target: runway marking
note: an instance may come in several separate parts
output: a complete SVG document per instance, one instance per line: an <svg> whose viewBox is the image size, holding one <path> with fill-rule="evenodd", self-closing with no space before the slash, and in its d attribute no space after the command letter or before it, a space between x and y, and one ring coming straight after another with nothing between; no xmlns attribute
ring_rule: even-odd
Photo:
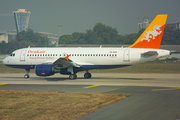
<svg viewBox="0 0 180 120"><path fill-rule="evenodd" d="M171 88L169 89L153 89L150 91L160 91L173 90L180 90L180 88Z"/></svg>
<svg viewBox="0 0 180 120"><path fill-rule="evenodd" d="M101 86L103 85L95 85L91 86L83 87L84 88L89 88Z"/></svg>
<svg viewBox="0 0 180 120"><path fill-rule="evenodd" d="M0 85L6 85L6 83L1 83Z"/></svg>

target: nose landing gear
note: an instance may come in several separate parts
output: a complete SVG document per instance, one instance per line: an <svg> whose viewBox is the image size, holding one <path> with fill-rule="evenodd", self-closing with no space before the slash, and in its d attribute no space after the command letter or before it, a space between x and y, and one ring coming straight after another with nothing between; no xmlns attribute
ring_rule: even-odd
<svg viewBox="0 0 180 120"><path fill-rule="evenodd" d="M29 74L30 69L26 69L26 75L25 73L24 78L26 78L26 79L30 77Z"/></svg>

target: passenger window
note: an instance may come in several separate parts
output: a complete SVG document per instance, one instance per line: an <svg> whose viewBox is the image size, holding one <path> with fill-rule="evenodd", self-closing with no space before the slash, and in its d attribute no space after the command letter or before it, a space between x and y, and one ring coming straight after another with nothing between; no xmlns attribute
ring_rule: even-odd
<svg viewBox="0 0 180 120"><path fill-rule="evenodd" d="M88 56L90 56L89 53Z"/></svg>
<svg viewBox="0 0 180 120"><path fill-rule="evenodd" d="M31 54L30 55L31 57Z"/></svg>
<svg viewBox="0 0 180 120"><path fill-rule="evenodd" d="M39 55L42 56L42 54Z"/></svg>
<svg viewBox="0 0 180 120"><path fill-rule="evenodd" d="M83 55L84 57L84 54Z"/></svg>
<svg viewBox="0 0 180 120"><path fill-rule="evenodd" d="M111 56L111 54L108 55Z"/></svg>
<svg viewBox="0 0 180 120"><path fill-rule="evenodd" d="M47 56L47 54L44 55Z"/></svg>
<svg viewBox="0 0 180 120"><path fill-rule="evenodd" d="M87 56L87 54L84 55Z"/></svg>
<svg viewBox="0 0 180 120"><path fill-rule="evenodd" d="M108 57L108 54L107 55Z"/></svg>
<svg viewBox="0 0 180 120"><path fill-rule="evenodd" d="M100 54L99 55L100 57Z"/></svg>
<svg viewBox="0 0 180 120"><path fill-rule="evenodd" d="M79 54L76 55L79 56Z"/></svg>
<svg viewBox="0 0 180 120"><path fill-rule="evenodd" d="M114 54L111 55L114 56Z"/></svg>
<svg viewBox="0 0 180 120"><path fill-rule="evenodd" d="M55 56L55 54L52 55Z"/></svg>
<svg viewBox="0 0 180 120"><path fill-rule="evenodd" d="M117 56L117 54L114 55Z"/></svg>
<svg viewBox="0 0 180 120"><path fill-rule="evenodd" d="M103 55L106 56L106 54Z"/></svg>
<svg viewBox="0 0 180 120"><path fill-rule="evenodd" d="M31 55L34 56L34 54Z"/></svg>
<svg viewBox="0 0 180 120"><path fill-rule="evenodd" d="M62 54L58 55L61 56L61 55Z"/></svg>
<svg viewBox="0 0 180 120"><path fill-rule="evenodd" d="M29 54L26 55L29 56Z"/></svg>
<svg viewBox="0 0 180 120"><path fill-rule="evenodd" d="M92 55L95 56L95 54Z"/></svg>
<svg viewBox="0 0 180 120"><path fill-rule="evenodd" d="M98 54L95 55L98 56Z"/></svg>
<svg viewBox="0 0 180 120"><path fill-rule="evenodd" d="M103 56L103 54L100 55Z"/></svg>
<svg viewBox="0 0 180 120"><path fill-rule="evenodd" d="M75 55L76 57L76 54Z"/></svg>

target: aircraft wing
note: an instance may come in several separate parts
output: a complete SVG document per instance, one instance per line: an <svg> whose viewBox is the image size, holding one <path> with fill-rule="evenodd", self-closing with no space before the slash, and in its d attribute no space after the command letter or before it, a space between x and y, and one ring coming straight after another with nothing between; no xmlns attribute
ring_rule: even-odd
<svg viewBox="0 0 180 120"><path fill-rule="evenodd" d="M69 55L63 58L62 57L58 59L55 61L47 61L44 63L42 64L50 64L55 65L61 68L66 68L70 66L75 67L81 68L85 69L85 70L98 68L99 67L93 64L89 63L75 62L70 59L69 58L70 55Z"/></svg>
<svg viewBox="0 0 180 120"><path fill-rule="evenodd" d="M65 68L69 66L78 67L82 67L80 65L74 62L68 58L69 56L68 57L66 56L67 57L57 59L57 60L52 64L57 65L62 68Z"/></svg>

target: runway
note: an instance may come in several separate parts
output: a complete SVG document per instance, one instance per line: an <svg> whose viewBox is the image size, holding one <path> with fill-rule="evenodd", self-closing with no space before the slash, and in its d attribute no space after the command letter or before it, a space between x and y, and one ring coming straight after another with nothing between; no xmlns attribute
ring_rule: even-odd
<svg viewBox="0 0 180 120"><path fill-rule="evenodd" d="M125 99L113 104L107 106L101 109L96 110L95 112L90 114L85 117L78 119L81 120L100 120L104 119L109 120L111 119L116 120L127 120L131 119L136 120L162 120L176 120L180 119L180 103L179 105L180 97L180 75L178 74L135 74L113 73L92 73L92 79L83 79L83 73L77 73L78 79L74 80L69 80L68 76L64 76L59 74L49 77L37 77L35 74L31 73L29 79L23 79L24 74L22 73L20 74L0 74L0 90L16 90L39 91L49 91L70 92L74 92L107 93L124 93L131 94L131 96Z"/></svg>

